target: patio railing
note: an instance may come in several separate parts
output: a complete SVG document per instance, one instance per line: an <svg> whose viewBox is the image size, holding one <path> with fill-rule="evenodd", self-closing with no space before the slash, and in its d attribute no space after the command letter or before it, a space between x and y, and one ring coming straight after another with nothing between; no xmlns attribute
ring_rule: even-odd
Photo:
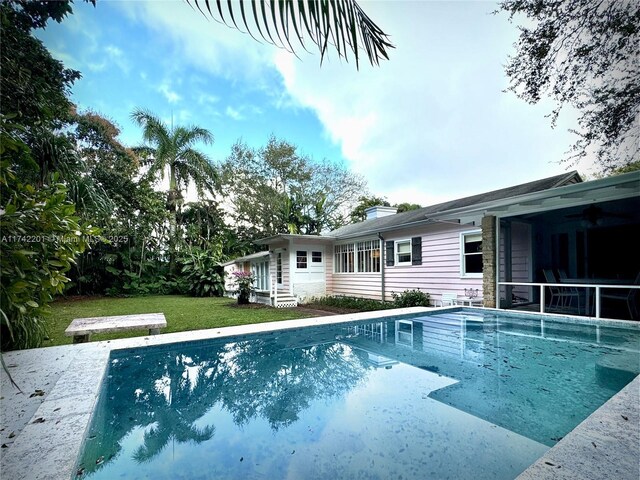
<svg viewBox="0 0 640 480"><path fill-rule="evenodd" d="M533 287L539 289L540 313L546 313L546 287L556 287L560 289L569 289L574 288L581 289L585 289L586 293L585 298L585 316L590 317L590 291L594 289L595 308L594 309L594 318L601 318L601 293L603 289L626 290L632 289L640 290L640 285L626 284L608 284L562 283L513 282L498 282L499 287L506 287L508 297L510 297L510 291L515 287ZM498 308L507 309L518 306L518 304L512 304L508 301L508 306L503 306L500 300ZM532 299L528 299L530 304L535 303Z"/></svg>

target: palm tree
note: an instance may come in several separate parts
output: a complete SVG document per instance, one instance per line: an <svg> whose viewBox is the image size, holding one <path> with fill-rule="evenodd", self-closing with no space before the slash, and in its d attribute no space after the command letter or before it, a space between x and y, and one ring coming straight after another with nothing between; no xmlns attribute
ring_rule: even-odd
<svg viewBox="0 0 640 480"><path fill-rule="evenodd" d="M217 184L217 174L215 168L205 154L195 149L193 145L198 142L209 144L213 142L213 136L208 130L196 126L184 127L180 126L170 127L149 111L137 109L131 115L134 121L143 128L143 137L145 145L136 149L150 166L147 175L154 180L158 175L163 179L168 169L169 181L169 187L167 205L170 214L169 265L171 274L175 274L175 259L178 209L182 203L183 196L182 192L192 181L195 185L199 197L203 197L206 191L213 193Z"/></svg>
<svg viewBox="0 0 640 480"><path fill-rule="evenodd" d="M209 16L231 27L248 33L257 40L255 32L265 41L295 53L291 41L296 38L305 51L305 35L318 47L322 61L329 45L334 47L340 57L348 61L348 51L351 49L358 69L360 48L364 48L371 65L378 65L380 59L388 59L387 49L395 48L389 41L389 36L377 26L354 0L257 0L215 1L216 7L212 8L210 0L185 0L189 5L194 6L205 16ZM206 13L202 8L203 2ZM254 21L249 22L248 17Z"/></svg>

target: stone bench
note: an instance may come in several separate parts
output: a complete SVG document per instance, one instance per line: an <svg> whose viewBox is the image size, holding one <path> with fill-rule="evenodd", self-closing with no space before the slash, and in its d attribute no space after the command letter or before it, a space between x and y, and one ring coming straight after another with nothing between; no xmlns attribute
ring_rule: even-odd
<svg viewBox="0 0 640 480"><path fill-rule="evenodd" d="M73 344L89 342L90 334L114 332L138 329L148 329L151 336L159 333L159 329L167 326L166 319L163 313L153 313L151 314L143 314L112 316L81 318L74 319L65 331L65 336L73 336Z"/></svg>

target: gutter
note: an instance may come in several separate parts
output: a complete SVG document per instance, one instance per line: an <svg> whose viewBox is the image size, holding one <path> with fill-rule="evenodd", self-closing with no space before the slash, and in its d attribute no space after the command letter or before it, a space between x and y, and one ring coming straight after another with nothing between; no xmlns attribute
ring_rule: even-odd
<svg viewBox="0 0 640 480"><path fill-rule="evenodd" d="M379 232L378 237L381 243L380 249L381 271L381 301L385 304L385 273L386 259L385 257L386 253L386 249L385 240Z"/></svg>

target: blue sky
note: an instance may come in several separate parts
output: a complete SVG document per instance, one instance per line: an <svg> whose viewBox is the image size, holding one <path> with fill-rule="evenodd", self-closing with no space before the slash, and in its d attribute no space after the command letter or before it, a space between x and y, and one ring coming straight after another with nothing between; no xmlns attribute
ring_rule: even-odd
<svg viewBox="0 0 640 480"><path fill-rule="evenodd" d="M488 2L362 1L363 8L390 35L396 47L382 67L356 66L331 56L320 66L318 53L299 52L300 58L209 20L182 1L98 1L96 7L76 2L74 15L38 34L53 54L67 66L81 71L83 76L73 87L72 98L83 109L92 109L115 121L122 129L121 139L132 146L140 142L140 130L128 118L135 107L147 108L169 122L200 125L214 133L215 145L204 148L213 160L223 160L239 138L255 148L264 145L272 133L297 145L300 151L318 160L325 158L345 164L365 177L373 194L385 196L392 202L413 202L425 205L520 183L564 172L567 167L558 163L575 138L567 130L575 127L575 112L565 111L554 130L549 124L550 101L532 107L504 90L509 84L502 70L518 33L504 15L490 15L496 5ZM590 164L579 165L579 171L589 173Z"/></svg>

